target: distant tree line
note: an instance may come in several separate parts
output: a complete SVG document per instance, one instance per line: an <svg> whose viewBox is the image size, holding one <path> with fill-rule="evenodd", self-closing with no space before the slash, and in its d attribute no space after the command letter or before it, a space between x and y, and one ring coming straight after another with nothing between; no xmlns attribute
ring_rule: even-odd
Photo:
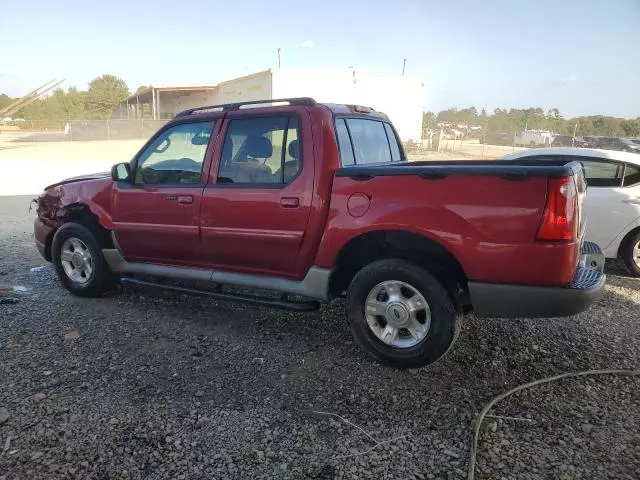
<svg viewBox="0 0 640 480"><path fill-rule="evenodd" d="M129 88L123 80L113 75L106 74L94 79L90 82L86 91L79 90L75 87L69 87L66 91L60 88L53 91L52 94L31 103L13 115L13 117L33 121L105 119L109 119L115 107L129 96ZM0 109L15 100L2 93L0 97Z"/></svg>
<svg viewBox="0 0 640 480"><path fill-rule="evenodd" d="M599 115L587 116L565 119L557 107L546 111L541 108L513 109L503 109L497 108L489 115L485 109L477 110L474 106L461 109L453 108L436 113L426 112L423 116L423 130L437 129L437 123L445 121L458 121L473 125L480 125L485 132L499 132L512 133L528 129L550 130L560 134L572 135L575 129L577 136L603 135L615 136L640 137L640 118L628 119ZM32 103L12 116L32 121L103 119L110 118L115 107L129 96L130 92L126 83L120 78L113 75L105 74L91 81L86 92L71 86L67 90L57 89L51 94ZM0 109L15 100L4 94L0 94ZM148 86L139 86L136 92L144 90Z"/></svg>
<svg viewBox="0 0 640 480"><path fill-rule="evenodd" d="M573 135L575 129L577 136L599 136L640 137L640 117L633 119L627 119L601 115L582 116L565 120L557 107L545 111L541 108L513 109L505 109L497 108L489 115L484 108L479 111L474 107L461 109L453 108L441 111L437 115L431 111L423 114L423 130L436 129L439 122L450 121L464 122L470 125L480 125L485 132L498 132L513 133L528 129L549 130L559 134Z"/></svg>

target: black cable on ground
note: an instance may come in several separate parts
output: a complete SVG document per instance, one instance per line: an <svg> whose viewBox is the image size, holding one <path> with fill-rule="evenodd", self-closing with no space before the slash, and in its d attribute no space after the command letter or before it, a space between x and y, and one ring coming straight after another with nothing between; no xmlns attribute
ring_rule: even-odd
<svg viewBox="0 0 640 480"><path fill-rule="evenodd" d="M601 370L590 370L575 372L570 372L544 378L520 385L493 398L481 411L476 420L473 433L467 480L474 480L475 476L475 465L476 461L478 440L482 423L486 415L495 404L509 396L519 391L524 390L537 385L549 383L565 378L600 375L640 376L640 370L606 369Z"/></svg>

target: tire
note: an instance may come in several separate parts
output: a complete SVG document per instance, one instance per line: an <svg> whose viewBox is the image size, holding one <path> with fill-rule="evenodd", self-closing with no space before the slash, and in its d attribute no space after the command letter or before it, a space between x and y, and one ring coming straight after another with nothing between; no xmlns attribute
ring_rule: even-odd
<svg viewBox="0 0 640 480"><path fill-rule="evenodd" d="M53 265L62 284L74 295L85 297L99 297L114 287L118 278L109 268L102 255L100 246L93 233L82 224L71 222L63 225L56 232L53 239L51 248ZM83 258L77 261L81 266L76 266L76 253ZM73 254L69 260L68 253Z"/></svg>
<svg viewBox="0 0 640 480"><path fill-rule="evenodd" d="M429 272L407 261L396 259L387 259L374 262L364 267L355 275L348 289L346 299L346 314L350 323L352 335L361 348L380 362L399 369L422 367L435 362L445 355L457 338L461 327L461 321L453 302L445 289ZM411 302L420 302L423 298L428 308L415 314L408 313L411 309L404 308ZM370 305L372 301L380 309L386 305L385 316L372 314ZM418 328L409 329L392 325L393 315L399 319L397 325L417 325ZM397 285L403 293L390 295L386 292L386 285L390 285L391 291L398 291ZM397 335L387 334L387 326L400 331ZM405 298L412 290L418 295ZM378 291L382 291L381 296L376 296ZM418 330L418 335L409 332ZM384 342L381 337L387 338Z"/></svg>
<svg viewBox="0 0 640 480"><path fill-rule="evenodd" d="M638 230L627 239L621 249L621 257L625 265L632 275L640 278L640 230Z"/></svg>

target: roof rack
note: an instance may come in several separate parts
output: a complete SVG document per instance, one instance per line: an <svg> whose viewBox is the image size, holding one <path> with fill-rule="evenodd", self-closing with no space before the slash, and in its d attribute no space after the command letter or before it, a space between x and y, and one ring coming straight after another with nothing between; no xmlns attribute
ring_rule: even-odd
<svg viewBox="0 0 640 480"><path fill-rule="evenodd" d="M241 102L226 104L214 105L198 107L186 110L179 113L175 116L176 118L188 116L195 113L207 111L230 111L239 110L246 105L257 105L264 104L266 105L280 103L287 103L292 106L315 106L316 102L313 98L307 97L296 97L294 98L270 99L262 100Z"/></svg>

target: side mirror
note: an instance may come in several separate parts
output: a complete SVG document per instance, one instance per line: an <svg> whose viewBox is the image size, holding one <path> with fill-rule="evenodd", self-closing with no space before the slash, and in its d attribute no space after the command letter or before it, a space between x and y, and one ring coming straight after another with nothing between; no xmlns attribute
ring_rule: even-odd
<svg viewBox="0 0 640 480"><path fill-rule="evenodd" d="M130 163L120 163L115 165L111 169L111 176L114 182L130 182L130 178L131 174L130 169Z"/></svg>

